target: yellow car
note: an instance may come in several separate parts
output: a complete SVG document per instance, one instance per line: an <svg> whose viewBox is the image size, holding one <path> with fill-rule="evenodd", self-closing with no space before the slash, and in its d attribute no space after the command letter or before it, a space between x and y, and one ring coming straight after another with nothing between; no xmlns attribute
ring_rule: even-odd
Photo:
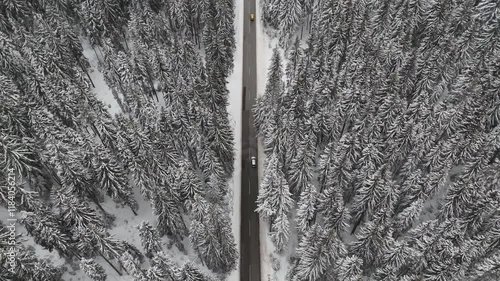
<svg viewBox="0 0 500 281"><path fill-rule="evenodd" d="M254 21L255 18L254 13L250 13L250 20L253 21Z"/></svg>

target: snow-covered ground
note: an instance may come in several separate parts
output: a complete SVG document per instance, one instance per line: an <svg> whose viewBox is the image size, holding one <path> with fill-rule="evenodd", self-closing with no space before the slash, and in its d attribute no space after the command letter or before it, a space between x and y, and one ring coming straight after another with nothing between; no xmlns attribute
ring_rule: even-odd
<svg viewBox="0 0 500 281"><path fill-rule="evenodd" d="M97 70L98 66L98 59L88 40L84 39L81 39L83 50L83 54L88 60L91 66L92 71L90 71L89 75L93 82L95 86L93 89L93 91L100 100L107 106L111 116L121 112L120 108L110 89L106 83L102 74L102 73Z"/></svg>
<svg viewBox="0 0 500 281"><path fill-rule="evenodd" d="M242 97L241 93L242 85L242 70L243 28L243 19L244 15L243 6L243 1L235 1L235 24L236 34L235 32L236 50L234 56L234 71L230 76L228 81L229 99L229 105L228 109L230 121L232 125L235 142L235 167L233 176L229 183L232 194L232 214L231 214L233 234L239 251L241 254L240 240L241 208L241 152L242 130ZM238 281L240 278L240 266L238 261L237 269L230 274L228 278L229 281Z"/></svg>

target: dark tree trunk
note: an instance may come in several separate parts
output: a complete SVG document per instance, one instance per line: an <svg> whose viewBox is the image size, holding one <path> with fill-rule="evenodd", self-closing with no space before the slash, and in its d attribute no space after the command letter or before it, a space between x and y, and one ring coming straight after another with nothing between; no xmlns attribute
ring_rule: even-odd
<svg viewBox="0 0 500 281"><path fill-rule="evenodd" d="M153 83L152 77L149 71L150 70L146 68L146 70L149 82L151 86L152 91L154 95L156 98L157 102L159 102L158 94L157 93L154 86L154 81Z"/></svg>
<svg viewBox="0 0 500 281"><path fill-rule="evenodd" d="M137 216L138 215L136 211L130 206L129 206L134 215Z"/></svg>
<svg viewBox="0 0 500 281"><path fill-rule="evenodd" d="M93 88L95 88L95 85L88 72L85 68L84 70L83 64L82 66L80 59L75 55L74 56L78 64L82 70L86 75L91 83Z"/></svg>
<svg viewBox="0 0 500 281"><path fill-rule="evenodd" d="M118 276L122 276L122 273L107 259L101 252L101 256L116 272L120 275Z"/></svg>
<svg viewBox="0 0 500 281"><path fill-rule="evenodd" d="M130 50L127 42L127 38L125 33L126 32L122 30L122 34L124 41L125 46L128 52Z"/></svg>
<svg viewBox="0 0 500 281"><path fill-rule="evenodd" d="M101 62L101 59L100 59L98 54L94 46L94 45L91 44L91 46L95 54L98 61Z"/></svg>
<svg viewBox="0 0 500 281"><path fill-rule="evenodd" d="M354 225L354 226L350 234L353 235L358 227L361 223L363 220L365 213L366 212L363 212L359 219L358 219Z"/></svg>

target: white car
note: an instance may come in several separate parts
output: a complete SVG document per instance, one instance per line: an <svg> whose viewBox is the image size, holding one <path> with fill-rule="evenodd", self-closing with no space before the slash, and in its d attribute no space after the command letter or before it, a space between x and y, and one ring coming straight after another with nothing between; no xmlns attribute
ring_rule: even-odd
<svg viewBox="0 0 500 281"><path fill-rule="evenodd" d="M254 169L257 165L257 160L255 156L252 156L251 159L251 165Z"/></svg>

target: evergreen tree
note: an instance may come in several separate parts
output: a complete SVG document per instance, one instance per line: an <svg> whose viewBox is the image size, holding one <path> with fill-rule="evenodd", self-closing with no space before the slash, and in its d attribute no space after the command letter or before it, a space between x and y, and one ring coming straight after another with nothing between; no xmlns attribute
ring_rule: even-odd
<svg viewBox="0 0 500 281"><path fill-rule="evenodd" d="M361 267L363 263L363 260L355 256L350 256L344 258L340 266L339 271L338 278L342 280L356 281L362 279L362 271Z"/></svg>
<svg viewBox="0 0 500 281"><path fill-rule="evenodd" d="M146 278L146 274L145 273L141 268L137 259L133 257L130 253L126 252L120 256L120 262L123 267L128 273L128 274L132 276L137 280L141 280L141 278Z"/></svg>
<svg viewBox="0 0 500 281"><path fill-rule="evenodd" d="M64 225L66 229L71 229L75 232L83 231L88 228L100 227L104 227L103 220L96 212L96 211L89 206L86 202L79 200L74 196L70 194L65 194L61 191L57 191L53 197L54 207L59 208L59 214L60 218Z"/></svg>
<svg viewBox="0 0 500 281"><path fill-rule="evenodd" d="M268 82L264 96L258 98L254 111L255 123L268 161L264 172L257 210L263 218L270 218L271 238L284 244L283 234L298 235L297 260L292 264L290 280L431 280L494 279L498 269L495 263L496 253L484 237L489 237L498 198L490 185L498 182L494 176L498 160L498 134L496 118L498 75L497 21L494 12L497 5L488 1L452 3L448 2L424 3L417 1L406 2L296 1L262 0L261 5L263 22L269 34L278 37L287 54L288 64L284 73ZM283 177L298 203L295 207L292 201L287 212L296 214L297 231L290 230L278 203L280 185L273 183ZM274 105L267 88L277 88L284 77L287 81ZM311 28L303 40L296 32L305 27ZM269 80L279 71L269 71ZM271 65L277 61L275 51Z"/></svg>
<svg viewBox="0 0 500 281"><path fill-rule="evenodd" d="M319 280L329 275L328 270L333 266L337 267L335 264L339 259L347 254L347 250L339 237L334 234L336 233L329 232L319 225L315 224L308 229L302 238L297 249L299 257L294 266L294 276L296 276L297 280Z"/></svg>
<svg viewBox="0 0 500 281"><path fill-rule="evenodd" d="M187 231L187 230L178 205L178 201L170 191L158 190L156 196L152 199L153 207L153 212L157 217L157 223L156 228L160 236L167 235L180 242L183 238Z"/></svg>
<svg viewBox="0 0 500 281"><path fill-rule="evenodd" d="M92 259L87 259L83 258L80 262L80 267L84 273L94 281L106 281L107 277L107 275L105 271L102 266L97 263Z"/></svg>
<svg viewBox="0 0 500 281"><path fill-rule="evenodd" d="M156 253L162 251L161 241L156 229L151 226L148 222L144 221L138 226L139 234L141 239L141 243L146 253L146 256L151 259Z"/></svg>
<svg viewBox="0 0 500 281"><path fill-rule="evenodd" d="M317 192L314 186L308 183L305 188L301 193L300 198L298 202L297 219L297 226L300 231L305 232L309 226L309 225L314 219L316 214L317 196Z"/></svg>
<svg viewBox="0 0 500 281"><path fill-rule="evenodd" d="M110 259L118 259L125 250L121 241L115 239L110 235L104 229L100 228L96 228L94 229L88 229L78 235L78 249L82 255L86 257L93 256L99 254L121 277L121 272L111 263Z"/></svg>
<svg viewBox="0 0 500 281"><path fill-rule="evenodd" d="M285 213L289 212L293 204L293 200L283 173L279 167L277 155L273 154L268 161L266 168L265 178L263 179L257 201L258 207L256 211L264 218L273 221L276 216L278 211L282 210Z"/></svg>
<svg viewBox="0 0 500 281"><path fill-rule="evenodd" d="M180 271L170 258L166 256L164 252L159 252L151 261L151 266L147 272L147 277L152 280L156 281L157 280L161 280L174 281L178 280L178 276L180 273Z"/></svg>
<svg viewBox="0 0 500 281"><path fill-rule="evenodd" d="M279 118L278 113L278 106L284 87L282 80L283 75L281 57L278 49L276 47L273 51L273 55L271 60L271 64L268 71L268 78L265 91L263 97L258 97L255 105L253 109L254 121L258 133L269 138L274 136L268 134L264 135L267 130L271 129L272 119Z"/></svg>
<svg viewBox="0 0 500 281"><path fill-rule="evenodd" d="M206 202L203 198L195 197L192 211L193 217L190 228L190 240L193 247L207 267L212 270L226 273L231 271L235 267L237 256L237 251L233 236L229 227L229 219L218 205L212 203Z"/></svg>
<svg viewBox="0 0 500 281"><path fill-rule="evenodd" d="M208 278L201 273L199 269L192 264L190 263L186 263L183 267L180 273L180 280L193 281L209 281L212 280Z"/></svg>
<svg viewBox="0 0 500 281"><path fill-rule="evenodd" d="M137 215L138 204L133 197L133 194L124 170L110 154L105 151L99 151L98 157L95 161L94 166L98 175L98 180L106 194L110 195L114 199L120 201L129 206L135 215Z"/></svg>
<svg viewBox="0 0 500 281"><path fill-rule="evenodd" d="M59 222L51 214L46 212L39 214L28 212L24 212L21 217L20 221L25 227L29 234L35 238L35 242L39 244L50 251L56 249L60 255L66 256L68 257L79 256L75 250L75 245L71 238L62 228Z"/></svg>
<svg viewBox="0 0 500 281"><path fill-rule="evenodd" d="M308 183L312 180L313 176L313 171L315 155L314 142L312 136L308 135L303 135L299 142L298 146L297 153L290 163L289 171L287 171L288 177L288 181L293 195L298 196L306 187Z"/></svg>

